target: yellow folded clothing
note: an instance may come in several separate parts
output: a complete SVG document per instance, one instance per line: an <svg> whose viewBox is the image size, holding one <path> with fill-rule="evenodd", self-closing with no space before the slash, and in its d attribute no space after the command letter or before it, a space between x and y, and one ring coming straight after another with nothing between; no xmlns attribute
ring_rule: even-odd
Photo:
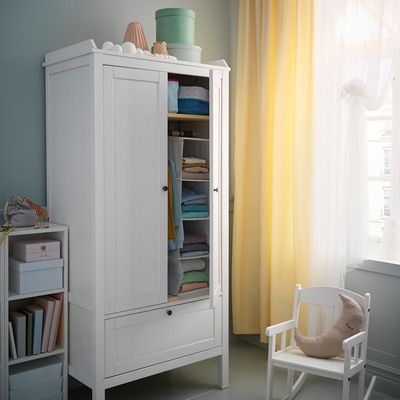
<svg viewBox="0 0 400 400"><path fill-rule="evenodd" d="M194 167L201 167L206 168L208 169L209 167L207 163L182 163L182 168L185 169L183 168Z"/></svg>

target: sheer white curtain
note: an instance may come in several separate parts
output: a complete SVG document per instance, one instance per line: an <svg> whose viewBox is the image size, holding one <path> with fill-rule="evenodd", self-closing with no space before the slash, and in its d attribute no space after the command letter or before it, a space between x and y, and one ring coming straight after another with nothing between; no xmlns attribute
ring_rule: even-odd
<svg viewBox="0 0 400 400"><path fill-rule="evenodd" d="M315 19L315 116L315 169L313 193L313 219L311 223L310 280L311 284L321 284L344 286L344 277L347 266L357 264L367 257L368 225L367 146L365 132L365 111L380 108L390 88L393 69L398 58L400 15L400 0L316 0Z"/></svg>

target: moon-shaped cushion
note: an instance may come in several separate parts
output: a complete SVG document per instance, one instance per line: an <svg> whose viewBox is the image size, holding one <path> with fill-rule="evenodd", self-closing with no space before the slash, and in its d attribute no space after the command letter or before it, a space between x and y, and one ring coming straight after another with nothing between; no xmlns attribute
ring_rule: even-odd
<svg viewBox="0 0 400 400"><path fill-rule="evenodd" d="M343 310L341 316L332 327L321 335L316 337L307 337L303 335L296 329L294 333L295 339L297 344L302 351L309 356L320 358L330 358L338 356L343 353L342 342L346 339L361 331L363 326L364 318L363 310L357 302L351 298L343 294L339 294L343 304Z"/></svg>

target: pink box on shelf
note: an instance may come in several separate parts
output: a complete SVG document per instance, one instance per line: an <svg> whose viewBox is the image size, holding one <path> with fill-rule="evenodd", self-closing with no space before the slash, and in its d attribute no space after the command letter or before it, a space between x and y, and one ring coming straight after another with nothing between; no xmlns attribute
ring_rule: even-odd
<svg viewBox="0 0 400 400"><path fill-rule="evenodd" d="M49 260L56 259L60 258L60 241L52 239L46 238L37 239L15 240L13 244L13 257L26 262L31 262Z"/></svg>

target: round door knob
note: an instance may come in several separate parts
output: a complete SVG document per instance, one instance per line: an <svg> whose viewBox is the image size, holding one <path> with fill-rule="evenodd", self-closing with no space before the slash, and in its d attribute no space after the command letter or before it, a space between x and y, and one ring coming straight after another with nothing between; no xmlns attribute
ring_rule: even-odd
<svg viewBox="0 0 400 400"><path fill-rule="evenodd" d="M172 310L168 310L167 313L169 316L172 315Z"/></svg>
<svg viewBox="0 0 400 400"><path fill-rule="evenodd" d="M163 189L164 191L168 191L168 186L164 186Z"/></svg>

